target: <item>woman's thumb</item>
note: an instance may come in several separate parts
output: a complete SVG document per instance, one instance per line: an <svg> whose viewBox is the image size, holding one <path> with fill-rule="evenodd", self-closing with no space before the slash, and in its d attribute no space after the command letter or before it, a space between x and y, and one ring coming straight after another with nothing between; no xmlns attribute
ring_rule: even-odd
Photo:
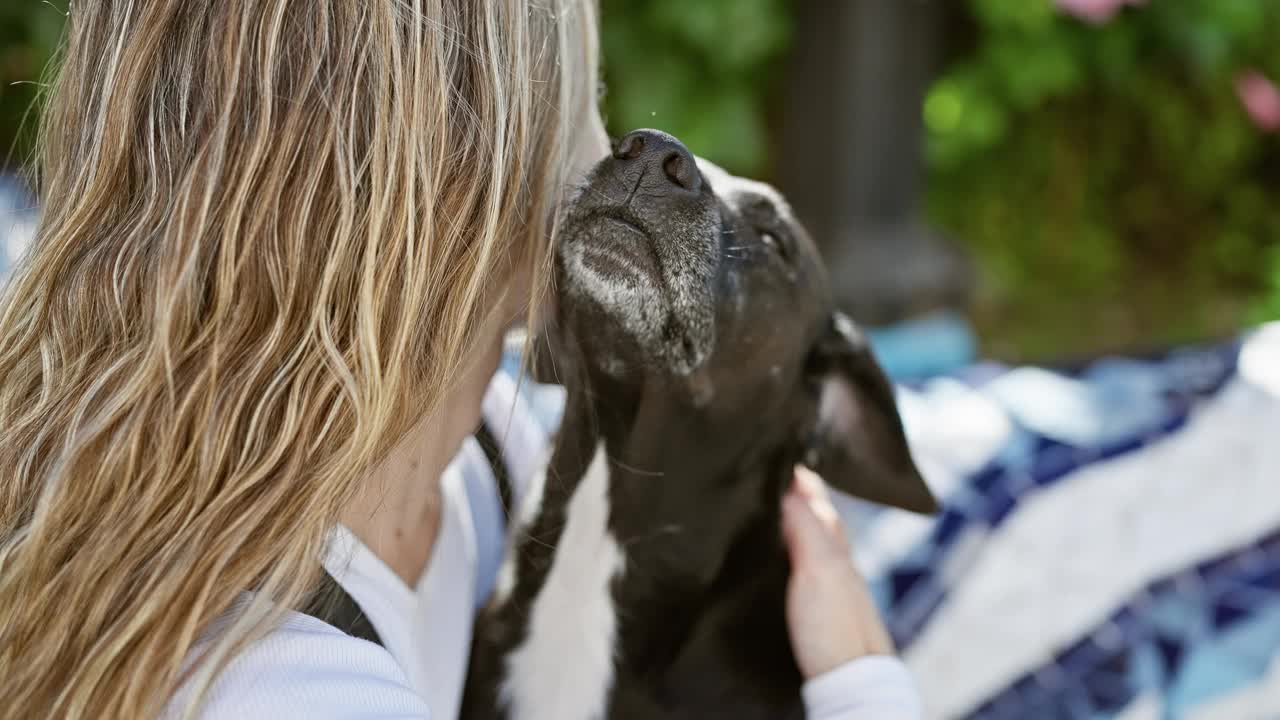
<svg viewBox="0 0 1280 720"><path fill-rule="evenodd" d="M838 552L843 556L846 545L838 514L832 504L822 480L807 468L796 468L795 479L792 487L783 498L782 509L782 527L784 540L788 548L793 569L805 568L822 559L829 553Z"/></svg>

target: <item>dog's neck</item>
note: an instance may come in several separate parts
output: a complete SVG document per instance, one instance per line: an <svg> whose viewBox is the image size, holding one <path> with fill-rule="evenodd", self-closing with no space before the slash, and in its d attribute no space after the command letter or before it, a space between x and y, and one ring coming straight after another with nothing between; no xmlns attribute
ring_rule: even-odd
<svg viewBox="0 0 1280 720"><path fill-rule="evenodd" d="M714 581L737 536L766 514L769 522L776 522L777 501L792 470L781 449L770 449L766 438L730 437L716 424L671 391L675 383L659 377L642 382L624 381L594 374L569 389L564 422L553 465L560 480L581 478L597 449L602 446L608 461L610 514L609 527L626 552L634 581L649 583L652 591L693 600Z"/></svg>

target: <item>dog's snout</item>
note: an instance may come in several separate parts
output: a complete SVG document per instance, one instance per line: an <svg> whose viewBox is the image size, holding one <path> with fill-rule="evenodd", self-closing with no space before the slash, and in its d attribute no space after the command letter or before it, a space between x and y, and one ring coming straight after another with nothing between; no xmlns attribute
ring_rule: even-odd
<svg viewBox="0 0 1280 720"><path fill-rule="evenodd" d="M701 186L701 177L692 154L681 142L669 134L654 130L643 129L631 132L620 140L614 150L613 157L627 163L638 163L643 167L645 174L654 177L664 177L672 184L686 191L697 192Z"/></svg>

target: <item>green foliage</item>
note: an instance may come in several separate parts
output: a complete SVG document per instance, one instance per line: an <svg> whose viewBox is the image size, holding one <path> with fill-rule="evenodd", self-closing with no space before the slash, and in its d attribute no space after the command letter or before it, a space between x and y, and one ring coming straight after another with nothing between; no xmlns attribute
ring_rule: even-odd
<svg viewBox="0 0 1280 720"><path fill-rule="evenodd" d="M1058 13L1049 0L967 0L979 32L974 52L950 67L929 92L925 107L930 171L930 205L934 218L975 249L989 292L983 304L984 321L995 333L1012 332L1012 350L1034 355L1144 341L1165 342L1230 331L1249 318L1246 306L1259 303L1269 282L1276 286L1272 312L1280 311L1280 254L1271 266L1264 260L1280 242L1280 140L1255 128L1234 93L1238 73L1255 67L1280 80L1280 4L1263 0L1155 0L1099 28Z"/></svg>
<svg viewBox="0 0 1280 720"><path fill-rule="evenodd" d="M45 68L57 45L66 15L53 5L36 0L5 0L0 6L0 166L20 164L28 158L35 121L31 111L38 96ZM64 6L67 1L59 0L57 5Z"/></svg>
<svg viewBox="0 0 1280 720"><path fill-rule="evenodd" d="M604 101L610 131L616 134L643 127L653 127L676 134L696 153L709 158L738 173L758 175L766 171L769 142L765 101L777 62L788 41L790 27L787 0L603 0L602 5L602 40L608 93Z"/></svg>
<svg viewBox="0 0 1280 720"><path fill-rule="evenodd" d="M1269 265L1270 269L1270 283L1266 293L1261 301L1255 306L1253 320L1259 322L1280 321L1280 246L1276 246L1272 251Z"/></svg>

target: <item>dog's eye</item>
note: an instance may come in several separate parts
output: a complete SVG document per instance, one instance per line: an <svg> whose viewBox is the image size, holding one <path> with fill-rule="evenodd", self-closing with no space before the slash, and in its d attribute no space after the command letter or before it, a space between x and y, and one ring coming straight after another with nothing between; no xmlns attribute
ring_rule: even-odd
<svg viewBox="0 0 1280 720"><path fill-rule="evenodd" d="M776 253L783 259L787 259L788 255L788 250L786 246L777 235L769 231L761 231L759 234L760 240L765 247Z"/></svg>

